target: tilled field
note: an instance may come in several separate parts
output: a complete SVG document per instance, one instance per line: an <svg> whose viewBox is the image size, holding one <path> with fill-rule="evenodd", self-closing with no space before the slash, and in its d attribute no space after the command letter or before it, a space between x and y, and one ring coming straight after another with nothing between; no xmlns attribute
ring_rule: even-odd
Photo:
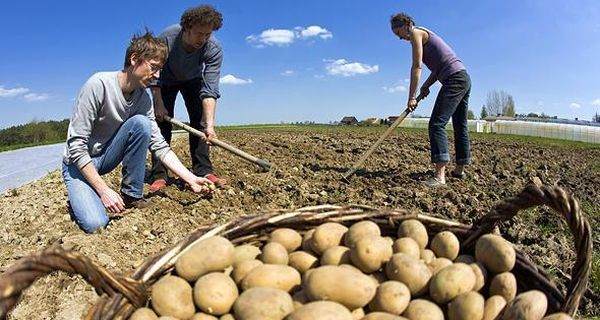
<svg viewBox="0 0 600 320"><path fill-rule="evenodd" d="M121 218L112 221L106 230L90 235L82 233L71 220L66 207L66 192L59 172L53 172L43 179L13 191L0 199L0 270L4 270L21 257L56 243L77 250L112 271L129 273L145 259L170 246L200 226L228 221L240 215L320 204L363 204L375 207L404 208L470 224L486 213L496 201L515 195L528 183L536 178L549 185L557 184L576 196L588 214L593 228L595 247L599 246L600 188L600 148L572 144L528 142L522 139L488 135L472 136L473 161L464 180L450 178L446 188L428 189L419 183L430 175L428 138L425 131L401 131L388 139L346 185L338 179L380 135L384 128L364 128L292 127L271 129L229 130L220 132L220 138L252 154L270 161L276 167L268 173L262 173L254 166L221 149L213 148L212 159L218 174L227 177L229 184L210 199L202 199L173 185L169 186L162 196L151 197L152 207L141 210L130 210ZM501 226L501 233L552 275L562 289L568 279L575 256L570 233L560 218L545 207L524 212L516 219ZM81 277L55 273L38 281L25 294L23 300L11 315L15 319L78 319L98 297L93 290ZM580 316L600 316L599 293L590 288L581 304ZM174 149L186 164L190 164L186 137L175 140ZM120 173L116 170L107 178L115 187L119 185Z"/></svg>

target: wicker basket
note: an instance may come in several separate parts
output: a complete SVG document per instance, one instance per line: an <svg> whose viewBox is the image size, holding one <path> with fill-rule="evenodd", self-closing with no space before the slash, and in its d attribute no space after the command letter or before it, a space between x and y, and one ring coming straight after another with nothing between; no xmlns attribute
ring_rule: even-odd
<svg viewBox="0 0 600 320"><path fill-rule="evenodd" d="M577 256L572 272L571 279L564 294L549 279L546 273L526 258L522 252L517 251L517 261L513 271L518 281L519 291L537 289L545 293L548 298L548 312L563 311L573 316L586 289L591 267L592 244L590 227L576 200L558 187L529 185L519 194L496 204L489 214L473 225L467 225L456 222L401 210L377 209L365 206L335 206L329 205L308 207L293 211L281 211L242 217L221 226L200 228L172 247L147 260L128 277L115 275L75 252L65 250L60 247L53 247L21 259L0 276L0 318L4 319L9 311L16 305L23 291L38 278L57 270L80 274L93 286L101 297L88 311L85 319L127 319L135 309L146 305L148 298L147 289L162 276L172 271L177 258L194 244L208 237L220 235L237 244L261 241L275 228L286 227L302 231L327 222L337 222L347 225L363 220L371 220L379 225L383 235L395 235L398 225L405 219L417 219L423 223L431 234L447 229L454 232L461 241L461 253L473 252L475 241L482 235L490 232L499 222L510 219L520 210L544 204L552 208L565 219L574 237Z"/></svg>

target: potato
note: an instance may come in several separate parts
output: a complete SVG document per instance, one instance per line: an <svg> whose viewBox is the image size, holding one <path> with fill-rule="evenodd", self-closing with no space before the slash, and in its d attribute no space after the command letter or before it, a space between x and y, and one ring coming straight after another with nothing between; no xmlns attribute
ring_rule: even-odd
<svg viewBox="0 0 600 320"><path fill-rule="evenodd" d="M558 313L554 313L543 318L542 320L572 320L572 317L565 313L560 312Z"/></svg>
<svg viewBox="0 0 600 320"><path fill-rule="evenodd" d="M310 229L304 234L301 246L302 250L304 251L312 254L315 253L312 248L311 246L312 238L313 233L314 235L315 229Z"/></svg>
<svg viewBox="0 0 600 320"><path fill-rule="evenodd" d="M317 267L320 264L317 258L309 253L302 251L297 251L289 254L289 265L295 269L302 274L303 274L309 269Z"/></svg>
<svg viewBox="0 0 600 320"><path fill-rule="evenodd" d="M427 246L428 242L428 234L426 229L424 225L419 221L414 219L409 219L411 220L406 220L401 223L398 230L397 237L400 238L405 237L409 237L415 240L419 245L422 250Z"/></svg>
<svg viewBox="0 0 600 320"><path fill-rule="evenodd" d="M348 228L338 223L329 222L319 225L315 230L311 238L310 245L313 251L319 255L323 254L324 251L331 247L341 245L344 235L348 229Z"/></svg>
<svg viewBox="0 0 600 320"><path fill-rule="evenodd" d="M200 312L200 313L193 314L195 315L189 320L218 320L220 319L216 317L205 313Z"/></svg>
<svg viewBox="0 0 600 320"><path fill-rule="evenodd" d="M433 251L429 249L420 249L420 259L424 261L427 264L431 263L436 257Z"/></svg>
<svg viewBox="0 0 600 320"><path fill-rule="evenodd" d="M179 319L174 317L168 316L162 316L157 319L159 320L181 320Z"/></svg>
<svg viewBox="0 0 600 320"><path fill-rule="evenodd" d="M510 271L514 267L516 260L516 253L511 243L499 236L491 234L486 234L478 239L476 243L475 254L477 260L483 263L487 270L491 271L493 273L500 273Z"/></svg>
<svg viewBox="0 0 600 320"><path fill-rule="evenodd" d="M511 302L515 298L517 291L517 284L515 276L509 272L505 272L496 275L491 281L489 291L490 296L497 295L501 295L507 302Z"/></svg>
<svg viewBox="0 0 600 320"><path fill-rule="evenodd" d="M434 301L438 303L446 303L462 294L472 290L476 282L475 274L470 266L463 263L456 263L452 265L445 267L432 277L429 287L429 294Z"/></svg>
<svg viewBox="0 0 600 320"><path fill-rule="evenodd" d="M460 250L460 244L458 239L452 232L448 231L444 231L435 235L431 242L430 246L431 250L435 253L438 258L443 257L448 259L452 261L456 259Z"/></svg>
<svg viewBox="0 0 600 320"><path fill-rule="evenodd" d="M273 288L260 287L258 288L251 288L243 292L235 302L233 307L236 320L280 320L292 312L294 308L291 296L286 292L282 290Z"/></svg>
<svg viewBox="0 0 600 320"><path fill-rule="evenodd" d="M317 319L338 320L353 320L351 312L341 304L331 301L316 301L307 304L299 308L287 316L285 320L313 320Z"/></svg>
<svg viewBox="0 0 600 320"><path fill-rule="evenodd" d="M482 320L495 320L505 307L507 303L503 297L499 295L493 295L487 299L484 305L484 314Z"/></svg>
<svg viewBox="0 0 600 320"><path fill-rule="evenodd" d="M262 249L262 254L258 257L263 263L268 264L274 264L287 265L289 260L288 253L285 247L281 244L277 242L268 242Z"/></svg>
<svg viewBox="0 0 600 320"><path fill-rule="evenodd" d="M243 279L241 283L242 288L245 290L256 287L267 287L280 289L289 292L299 286L301 282L301 277L299 272L295 269L289 266L269 264L263 264L252 269Z"/></svg>
<svg viewBox="0 0 600 320"><path fill-rule="evenodd" d="M432 273L434 275L444 268L453 264L451 260L443 257L438 257L440 258L435 258L428 266Z"/></svg>
<svg viewBox="0 0 600 320"><path fill-rule="evenodd" d="M321 256L320 263L322 266L327 265L332 265L351 264L350 251L349 247L340 246L335 246L327 249Z"/></svg>
<svg viewBox="0 0 600 320"><path fill-rule="evenodd" d="M361 319L364 320L407 320L409 319L400 316L384 312L371 312Z"/></svg>
<svg viewBox="0 0 600 320"><path fill-rule="evenodd" d="M412 238L408 237L404 237L398 239L394 241L392 248L394 253L405 253L417 257L415 258L420 258L421 250L418 243Z"/></svg>
<svg viewBox="0 0 600 320"><path fill-rule="evenodd" d="M379 227L376 223L366 220L368 221L361 221L353 224L348 230L345 235L344 240L344 245L349 248L353 247L356 241L363 237L367 236L368 237L372 236L381 237L381 232Z"/></svg>
<svg viewBox="0 0 600 320"><path fill-rule="evenodd" d="M409 304L406 311L401 315L412 320L444 320L444 316L443 312L438 305L434 303L427 300L421 299L413 299Z"/></svg>
<svg viewBox="0 0 600 320"><path fill-rule="evenodd" d="M234 261L233 265L235 266L242 262L243 261L250 260L254 260L261 252L259 248L253 245L245 244L246 245L242 245L234 247Z"/></svg>
<svg viewBox="0 0 600 320"><path fill-rule="evenodd" d="M364 309L362 308L358 308L351 311L352 318L355 320L360 320L364 318L365 314Z"/></svg>
<svg viewBox="0 0 600 320"><path fill-rule="evenodd" d="M410 291L406 285L401 282L392 280L382 283L377 289L376 294L369 304L369 309L372 311L381 311L396 315L402 314L409 304L411 298Z"/></svg>
<svg viewBox="0 0 600 320"><path fill-rule="evenodd" d="M471 264L476 262L476 260L474 256L466 254L461 254L463 255L460 255L453 261L457 263L459 262L467 264Z"/></svg>
<svg viewBox="0 0 600 320"><path fill-rule="evenodd" d="M458 296L449 303L448 308L448 312L449 320L476 319L482 319L484 312L484 303L485 305L484 297L480 294L473 291L469 291Z"/></svg>
<svg viewBox="0 0 600 320"><path fill-rule="evenodd" d="M152 287L151 298L152 306L158 315L163 316L169 316L182 319L187 319L193 316L195 312L195 308L192 293L192 288L190 284L182 278L175 276L167 275L158 280Z"/></svg>
<svg viewBox="0 0 600 320"><path fill-rule="evenodd" d="M247 261L243 261L236 266L233 271L232 276L236 284L240 285L244 277L252 270L256 267L263 265L263 262L259 260L245 260Z"/></svg>
<svg viewBox="0 0 600 320"><path fill-rule="evenodd" d="M222 273L215 272L207 274L199 278L194 285L193 294L195 304L203 312L213 315L222 315L230 312L231 307L239 295L238 289L232 278Z"/></svg>
<svg viewBox="0 0 600 320"><path fill-rule="evenodd" d="M481 262L474 262L474 263L470 263L469 265L472 269L474 273L476 278L476 282L474 288L471 290L476 291L480 291L485 285L487 281L488 275L487 276L487 271Z"/></svg>
<svg viewBox="0 0 600 320"><path fill-rule="evenodd" d="M424 262L409 255L402 253L398 253L393 255L389 262L386 265L385 269L388 279L402 282L408 287L412 297L417 297L427 293L429 284L432 274L431 272Z"/></svg>
<svg viewBox="0 0 600 320"><path fill-rule="evenodd" d="M270 233L268 241L271 242L275 242L279 243L285 247L288 253L293 252L301 246L302 242L302 238L298 232L292 229L288 228L278 228Z"/></svg>
<svg viewBox="0 0 600 320"><path fill-rule="evenodd" d="M502 317L503 320L521 319L524 320L538 320L543 318L547 309L547 298L541 291L535 290L529 290L518 295L507 305Z"/></svg>
<svg viewBox="0 0 600 320"><path fill-rule="evenodd" d="M226 315L222 315L219 319L220 320L236 320L232 314L224 314Z"/></svg>
<svg viewBox="0 0 600 320"><path fill-rule="evenodd" d="M385 262L389 261L393 253L392 248L387 241L380 237L363 237L355 242L354 246L350 251L350 257L353 264L364 272L369 273L375 272L381 268Z"/></svg>
<svg viewBox="0 0 600 320"><path fill-rule="evenodd" d="M192 246L179 257L176 262L175 267L177 274L186 280L191 282L195 281L201 276L210 272L221 271L233 265L234 259L234 247L229 240L219 236L215 236L203 240Z"/></svg>
<svg viewBox="0 0 600 320"><path fill-rule="evenodd" d="M322 266L313 270L306 279L306 285L304 289L306 294L310 300L329 300L337 302L352 310L365 306L375 296L377 283L368 276L356 271L340 266Z"/></svg>
<svg viewBox="0 0 600 320"><path fill-rule="evenodd" d="M158 320L158 317L152 309L143 307L145 308L139 308L133 313L129 319L130 320Z"/></svg>

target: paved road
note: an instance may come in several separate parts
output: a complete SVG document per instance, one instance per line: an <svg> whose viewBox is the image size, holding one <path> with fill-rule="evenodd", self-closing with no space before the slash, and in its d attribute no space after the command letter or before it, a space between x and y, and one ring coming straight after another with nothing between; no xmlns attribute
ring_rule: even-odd
<svg viewBox="0 0 600 320"><path fill-rule="evenodd" d="M59 144L40 146L10 151L0 152L0 195L11 189L13 189L40 178L52 171L60 168L64 143Z"/></svg>

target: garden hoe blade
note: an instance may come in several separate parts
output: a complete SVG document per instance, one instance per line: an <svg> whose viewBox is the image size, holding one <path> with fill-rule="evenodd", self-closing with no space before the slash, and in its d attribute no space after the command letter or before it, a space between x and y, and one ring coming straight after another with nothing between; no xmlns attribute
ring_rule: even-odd
<svg viewBox="0 0 600 320"><path fill-rule="evenodd" d="M407 107L404 111L384 133L360 158L342 177L340 180L345 183L349 183L349 177L355 173L362 165L366 160L376 149L391 133L396 127L398 127L410 112L410 111ZM425 97L422 95L417 96L417 103Z"/></svg>

